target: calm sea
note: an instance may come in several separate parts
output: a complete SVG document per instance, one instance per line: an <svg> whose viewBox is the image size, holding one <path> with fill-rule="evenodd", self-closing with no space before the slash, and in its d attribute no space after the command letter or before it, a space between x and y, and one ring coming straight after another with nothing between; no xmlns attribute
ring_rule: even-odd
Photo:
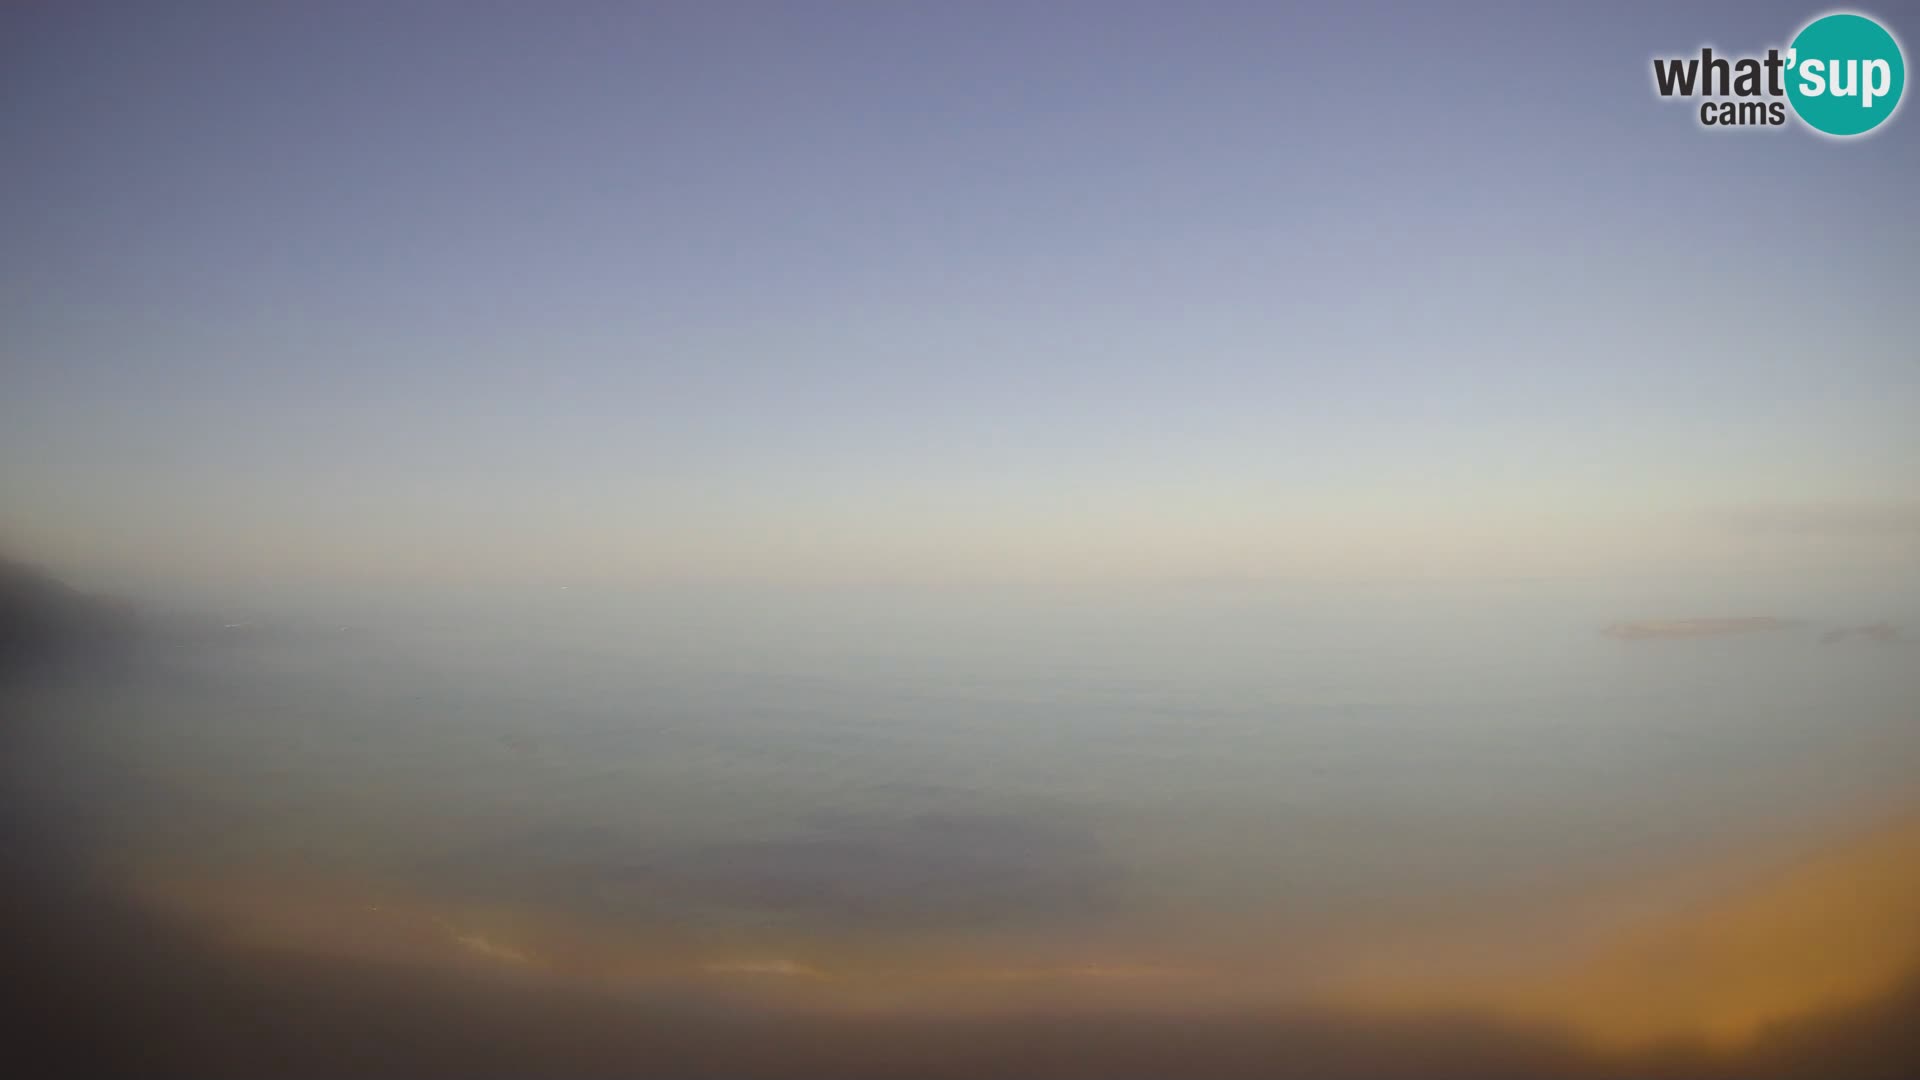
<svg viewBox="0 0 1920 1080"><path fill-rule="evenodd" d="M681 970L806 977L885 968L888 956L982 972L1139 976L1245 963L1251 947L1303 958L1347 932L1482 926L1590 910L1594 896L1680 905L1720 885L1707 870L1744 852L1791 853L1920 801L1920 593L1879 584L1513 582L1469 585L1207 586L1124 589L529 590L235 600L216 596L153 610L154 633L123 668L11 690L19 737L9 780L43 841L218 914L221 892L255 906L337 903L410 913L507 962L603 947ZM1771 614L1803 624L1720 639L1620 641L1599 632L1616 619ZM1902 640L1821 643L1824 629L1882 621L1909 626Z"/></svg>

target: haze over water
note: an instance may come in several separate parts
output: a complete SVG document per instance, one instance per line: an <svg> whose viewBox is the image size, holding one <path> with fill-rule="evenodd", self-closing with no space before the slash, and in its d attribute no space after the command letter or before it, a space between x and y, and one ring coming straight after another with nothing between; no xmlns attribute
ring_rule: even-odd
<svg viewBox="0 0 1920 1080"><path fill-rule="evenodd" d="M1873 999L1920 959L1911 925L1875 925L1913 884L1842 882L1837 905L1800 914L1737 958L1699 961L1714 994L1623 1020L1590 997L1541 1004L1537 987L1565 983L1623 948L1793 884L1810 859L1871 840L1911 810L1920 752L1912 642L1820 643L1821 628L1920 615L1920 594L1852 584L1653 585L1667 599L1809 614L1810 624L1717 639L1624 641L1600 635L1633 583L1534 582L1038 589L532 590L349 597L158 633L108 679L41 683L17 695L27 726L13 782L38 828L144 902L250 943L445 966L479 962L592 985L665 986L813 1009L936 1012L1128 1005L1178 1011L1302 1004L1379 1007L1379 1000L1512 1011L1613 1046L1694 1037L1742 1046L1768 1023ZM1883 938L1870 958L1792 959L1827 943L1808 915ZM1757 970L1802 989L1744 1000Z"/></svg>
<svg viewBox="0 0 1920 1080"><path fill-rule="evenodd" d="M26 1030L64 1073L223 1075L1915 1075L1920 1052L1920 325L1914 109L1851 142L1784 128L1712 132L1650 84L1652 56L1765 54L1816 12L1773 0L1723 5L808 4L6 5L0 24L0 836L10 853L0 915Z"/></svg>

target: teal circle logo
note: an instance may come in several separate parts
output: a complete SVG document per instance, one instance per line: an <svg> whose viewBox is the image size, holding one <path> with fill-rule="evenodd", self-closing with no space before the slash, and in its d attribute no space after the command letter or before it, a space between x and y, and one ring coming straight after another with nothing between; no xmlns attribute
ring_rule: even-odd
<svg viewBox="0 0 1920 1080"><path fill-rule="evenodd" d="M1845 13L1824 16L1805 26L1791 43L1788 60L1788 97L1797 115L1810 126L1830 136L1848 137L1866 133L1885 121L1897 108L1904 86L1904 60L1898 44L1891 34L1874 20L1857 14Z"/></svg>

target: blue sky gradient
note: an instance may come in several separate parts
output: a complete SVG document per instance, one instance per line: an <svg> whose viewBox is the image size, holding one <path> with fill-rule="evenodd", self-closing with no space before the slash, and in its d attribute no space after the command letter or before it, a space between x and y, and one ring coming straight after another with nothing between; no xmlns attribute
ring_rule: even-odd
<svg viewBox="0 0 1920 1080"><path fill-rule="evenodd" d="M78 4L11 5L0 18L0 543L79 575L540 580L1037 580L1610 573L1837 567L1920 570L1919 150L1911 105L1875 136L1842 144L1788 129L1713 133L1651 90L1650 57L1781 45L1818 10L1788 4L1332 5L1299 13L1264 4ZM1911 44L1920 13L1870 8ZM1788 533L1744 526L1758 513L1813 523Z"/></svg>

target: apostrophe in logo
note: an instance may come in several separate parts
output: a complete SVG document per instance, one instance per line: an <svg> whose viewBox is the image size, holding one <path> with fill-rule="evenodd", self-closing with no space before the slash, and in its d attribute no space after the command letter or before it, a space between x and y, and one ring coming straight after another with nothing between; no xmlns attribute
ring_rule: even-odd
<svg viewBox="0 0 1920 1080"><path fill-rule="evenodd" d="M1806 26L1794 39L1787 55L1789 74L1787 93L1795 112L1810 126L1828 135L1845 137L1863 134L1885 121L1897 108L1904 85L1904 63L1900 47L1890 33L1874 20L1855 13L1825 15Z"/></svg>
<svg viewBox="0 0 1920 1080"><path fill-rule="evenodd" d="M1875 130L1896 112L1904 89L1904 59L1898 42L1888 30L1871 18L1853 13L1833 13L1815 19L1802 28L1786 49L1769 48L1763 57L1717 57L1711 47L1702 47L1698 56L1653 59L1654 88L1661 98L1702 98L1697 117L1703 127L1778 127L1787 123L1788 107L1809 127L1830 137L1851 137Z"/></svg>

